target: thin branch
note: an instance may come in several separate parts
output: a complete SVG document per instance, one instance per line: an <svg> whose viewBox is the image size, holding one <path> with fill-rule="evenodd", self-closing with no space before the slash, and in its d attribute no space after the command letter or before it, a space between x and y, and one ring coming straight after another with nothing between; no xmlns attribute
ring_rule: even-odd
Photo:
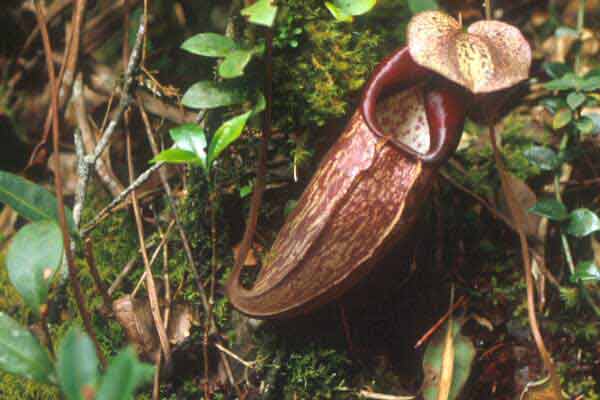
<svg viewBox="0 0 600 400"><path fill-rule="evenodd" d="M71 246L71 239L69 233L65 210L63 194L63 185L60 164L60 155L58 105L58 90L53 62L52 61L52 49L43 11L37 2L35 2L36 10L36 16L42 35L50 86L52 90L51 103L53 118L53 147L55 155L55 182L59 221L63 237L64 250L66 256L69 274L69 281L75 296L80 315L81 315L86 331L95 345L98 357L104 367L106 366L106 360L102 352L91 322L91 317L86 307L85 300L82 293L79 281L77 268Z"/></svg>
<svg viewBox="0 0 600 400"><path fill-rule="evenodd" d="M125 200L133 192L149 179L154 172L160 169L165 164L162 162L158 162L141 174L121 193L109 203L106 207L101 210L91 222L82 229L82 235L86 235L117 206Z"/></svg>
<svg viewBox="0 0 600 400"><path fill-rule="evenodd" d="M95 150L88 162L94 164L108 145L113 134L126 109L129 105L131 101L131 89L134 78L134 73L138 66L141 57L143 40L145 33L147 16L142 14L140 25L137 32L135 43L130 56L121 91L121 98L113 116L97 145Z"/></svg>
<svg viewBox="0 0 600 400"><path fill-rule="evenodd" d="M516 224L518 231L521 248L521 254L527 289L527 301L529 322L535 343L542 358L545 368L549 374L553 392L557 399L561 399L562 397L560 382L555 366L544 342L537 319L535 308L534 287L531 262L528 243L523 229L524 223L520 221L521 213L514 207L517 203L516 197L508 181L505 170L496 141L496 134L494 124L489 126L490 139L494 155L495 162L501 179L501 184L509 209Z"/></svg>
<svg viewBox="0 0 600 400"><path fill-rule="evenodd" d="M171 352L170 343L168 339L161 314L156 287L150 266L150 261L146 250L143 223L136 192L132 190L131 196L140 245L146 273L146 284L152 316L154 320L154 324L158 334L166 365L171 366ZM130 182L134 180L133 160L131 144L131 136L127 134L126 141L128 166Z"/></svg>

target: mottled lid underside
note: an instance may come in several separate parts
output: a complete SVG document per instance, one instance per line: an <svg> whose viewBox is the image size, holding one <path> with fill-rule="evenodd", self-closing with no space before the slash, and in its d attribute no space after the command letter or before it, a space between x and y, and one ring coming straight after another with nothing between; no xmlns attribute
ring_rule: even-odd
<svg viewBox="0 0 600 400"><path fill-rule="evenodd" d="M457 20L446 14L438 11L428 11L416 15L409 24L407 37L410 53L415 62L438 73L475 93L486 93L508 88L528 78L531 61L531 49L527 41L516 27L497 21L480 21L472 24L465 32Z"/></svg>

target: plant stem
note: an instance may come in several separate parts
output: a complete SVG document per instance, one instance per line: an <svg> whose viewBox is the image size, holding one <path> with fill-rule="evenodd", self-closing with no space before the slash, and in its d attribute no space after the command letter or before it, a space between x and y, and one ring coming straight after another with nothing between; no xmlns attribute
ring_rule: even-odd
<svg viewBox="0 0 600 400"><path fill-rule="evenodd" d="M580 41L582 39L585 22L586 0L579 0L579 4L577 16L577 36ZM581 51L578 51L575 60L575 70L576 74L580 69L581 63Z"/></svg>
<svg viewBox="0 0 600 400"><path fill-rule="evenodd" d="M485 8L486 20L491 20L493 15L492 14L492 9L491 0L485 0Z"/></svg>
<svg viewBox="0 0 600 400"><path fill-rule="evenodd" d="M521 249L522 262L525 276L527 291L527 303L529 322L534 340L549 376L553 394L556 399L563 399L562 394L559 377L554 364L545 344L538 324L535 312L534 285L533 280L531 263L528 244L525 233L523 229L524 221L522 221L521 213L515 207L518 202L514 193L507 179L505 170L496 141L496 134L494 124L489 125L489 133L495 161L497 169L501 179L502 190L507 201L509 209L518 231Z"/></svg>
<svg viewBox="0 0 600 400"><path fill-rule="evenodd" d="M69 281L75 297L78 309L83 321L87 334L89 335L95 346L98 358L104 367L106 367L106 360L102 352L92 325L91 317L87 309L79 281L77 268L71 246L71 239L66 218L63 194L63 185L60 161L60 146L58 108L58 89L52 55L53 53L45 18L43 11L38 2L34 2L36 9L36 16L42 37L51 91L52 124L53 142L53 151L55 155L55 182L59 222L62 232L64 249L69 273Z"/></svg>

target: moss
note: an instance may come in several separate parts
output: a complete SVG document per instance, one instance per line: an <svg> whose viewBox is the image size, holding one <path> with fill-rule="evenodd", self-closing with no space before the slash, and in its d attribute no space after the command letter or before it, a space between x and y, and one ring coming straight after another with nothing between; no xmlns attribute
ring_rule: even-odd
<svg viewBox="0 0 600 400"><path fill-rule="evenodd" d="M410 17L402 1L384 1L371 13L357 18L354 24L336 22L321 0L289 0L282 3L281 21L276 28L276 50L274 60L274 96L277 100L274 109L275 125L287 131L295 131L325 124L330 119L343 116L351 110L359 92L373 68L384 56L402 41L402 26Z"/></svg>
<svg viewBox="0 0 600 400"><path fill-rule="evenodd" d="M321 343L317 340L298 340L294 341L269 333L261 332L257 337L258 351L257 360L259 360L258 370L263 376L265 399L340 399L347 390L346 383L351 377L351 365L345 354L327 344Z"/></svg>

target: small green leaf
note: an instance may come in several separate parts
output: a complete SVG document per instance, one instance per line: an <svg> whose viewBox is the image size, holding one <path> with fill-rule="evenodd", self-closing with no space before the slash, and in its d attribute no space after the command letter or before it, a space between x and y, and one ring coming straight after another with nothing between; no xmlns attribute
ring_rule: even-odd
<svg viewBox="0 0 600 400"><path fill-rule="evenodd" d="M559 158L555 152L551 149L546 147L538 146L532 146L526 150L525 150L524 154L530 163L545 171L551 171L555 169L559 166L560 162Z"/></svg>
<svg viewBox="0 0 600 400"><path fill-rule="evenodd" d="M61 343L58 351L57 372L59 383L63 392L66 396L68 400L85 400L89 398L86 393L95 392L99 376L98 366L99 366L94 345L90 338L78 328L71 328L65 336Z"/></svg>
<svg viewBox="0 0 600 400"><path fill-rule="evenodd" d="M244 103L248 96L248 90L237 82L227 81L223 82L201 81L192 85L185 93L182 100L182 104L187 107L197 109L208 109Z"/></svg>
<svg viewBox="0 0 600 400"><path fill-rule="evenodd" d="M139 362L133 349L127 348L119 353L111 362L102 381L95 400L132 400L136 389L140 385L152 379L153 372L154 368L147 364Z"/></svg>
<svg viewBox="0 0 600 400"><path fill-rule="evenodd" d="M586 98L584 94L576 92L573 92L568 95L566 100L569 107L573 110L577 109L580 106L585 102Z"/></svg>
<svg viewBox="0 0 600 400"><path fill-rule="evenodd" d="M241 10L241 14L246 17L251 23L268 27L272 27L274 23L277 13L277 6L275 6L273 0L258 0L252 5Z"/></svg>
<svg viewBox="0 0 600 400"><path fill-rule="evenodd" d="M151 160L150 163L164 162L168 163L177 164L192 164L200 166L203 166L203 162L198 157L195 153L177 148L174 147L169 149L164 150Z"/></svg>
<svg viewBox="0 0 600 400"><path fill-rule="evenodd" d="M345 14L355 16L364 14L370 11L376 4L376 0L333 0L330 2L345 13Z"/></svg>
<svg viewBox="0 0 600 400"><path fill-rule="evenodd" d="M58 207L56 199L51 193L42 187L35 184L16 175L4 171L0 171L0 203L4 203L10 206L23 217L33 222L44 220L50 220L59 222L58 211ZM76 232L75 225L72 216L72 212L65 207L65 211L69 228L72 233Z"/></svg>
<svg viewBox="0 0 600 400"><path fill-rule="evenodd" d="M581 82L581 78L577 77L574 73L568 73L558 79L556 79L546 83L544 86L546 89L562 91L563 90L569 90L573 89L578 90L579 85Z"/></svg>
<svg viewBox="0 0 600 400"><path fill-rule="evenodd" d="M46 351L29 331L20 325L14 320L2 312L0 312L0 369L6 372L17 375L43 383L52 384L55 380L52 363Z"/></svg>
<svg viewBox="0 0 600 400"><path fill-rule="evenodd" d="M573 72L572 68L568 65L564 63L554 62L547 62L543 64L544 71L553 79L557 79L560 78L566 74Z"/></svg>
<svg viewBox="0 0 600 400"><path fill-rule="evenodd" d="M35 314L39 315L41 306L47 303L49 289L64 261L63 237L60 227L53 221L39 221L27 225L18 231L10 245L6 259L6 264L11 282L27 304Z"/></svg>
<svg viewBox="0 0 600 400"><path fill-rule="evenodd" d="M584 91L595 91L600 89L600 76L592 76L584 79L580 86L580 89Z"/></svg>
<svg viewBox="0 0 600 400"><path fill-rule="evenodd" d="M202 164L203 168L206 168L206 163L207 159L206 150L207 146L206 135L203 129L198 124L190 123L176 127L170 130L170 135L174 142L175 147L181 150L194 153Z"/></svg>
<svg viewBox="0 0 600 400"><path fill-rule="evenodd" d="M226 148L238 138L243 131L247 121L253 111L249 111L244 114L235 117L227 121L220 126L214 135L209 146L208 155L208 161L209 169L212 164Z"/></svg>
<svg viewBox="0 0 600 400"><path fill-rule="evenodd" d="M565 220L569 218L569 214L564 204L554 199L542 199L536 203L533 207L528 210L531 213L550 219L550 220L561 221Z"/></svg>
<svg viewBox="0 0 600 400"><path fill-rule="evenodd" d="M219 76L226 79L230 79L239 77L243 75L245 68L252 58L254 54L254 50L235 50L230 53L223 61L219 66L218 70Z"/></svg>
<svg viewBox="0 0 600 400"><path fill-rule="evenodd" d="M585 135L593 133L596 129L596 125L593 119L586 116L584 116L579 119L576 123L576 128L577 126L578 131Z"/></svg>
<svg viewBox="0 0 600 400"><path fill-rule="evenodd" d="M568 109L562 109L557 112L554 117L552 125L554 130L557 130L562 128L569 124L571 122L573 115L572 116L572 111Z"/></svg>
<svg viewBox="0 0 600 400"><path fill-rule="evenodd" d="M551 97L553 98L548 98L544 99L540 102L543 107L552 114L554 114L560 110L560 109L568 107L568 105L563 97Z"/></svg>
<svg viewBox="0 0 600 400"><path fill-rule="evenodd" d="M408 5L410 10L412 14L416 14L424 11L431 10L437 10L439 7L436 0L408 0Z"/></svg>
<svg viewBox="0 0 600 400"><path fill-rule="evenodd" d="M353 20L353 16L344 12L344 11L331 2L328 1L324 3L326 7L337 21L344 22L352 22Z"/></svg>
<svg viewBox="0 0 600 400"><path fill-rule="evenodd" d="M567 227L567 232L572 235L578 237L583 237L589 235L594 232L600 230L600 220L596 214L590 210L584 208L580 208L575 210L571 212L570 217L569 223Z"/></svg>
<svg viewBox="0 0 600 400"><path fill-rule="evenodd" d="M232 51L238 48L238 45L231 39L222 35L214 33L202 33L193 36L185 41L181 46L182 49L193 54L209 57L224 57Z"/></svg>
<svg viewBox="0 0 600 400"><path fill-rule="evenodd" d="M423 364L423 369L425 375L423 385L423 398L426 400L438 400L439 383L442 372L444 352L448 330L447 322L430 340L424 355ZM460 333L461 326L455 322L452 326L454 353L454 360L452 380L448 400L453 400L457 398L462 390L470 374L472 364L476 353L475 348L469 339Z"/></svg>
<svg viewBox="0 0 600 400"><path fill-rule="evenodd" d="M574 274L572 275L570 279L573 284L579 281L586 282L600 282L600 268L596 265L594 261L584 261L577 264Z"/></svg>

